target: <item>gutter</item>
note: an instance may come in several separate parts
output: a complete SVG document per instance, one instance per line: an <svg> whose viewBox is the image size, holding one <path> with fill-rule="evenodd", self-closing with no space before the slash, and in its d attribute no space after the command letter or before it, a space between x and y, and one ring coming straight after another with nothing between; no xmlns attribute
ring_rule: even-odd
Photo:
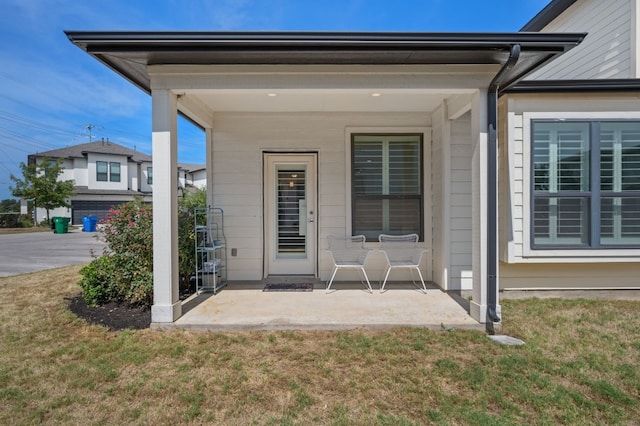
<svg viewBox="0 0 640 426"><path fill-rule="evenodd" d="M501 321L500 315L497 308L497 297L498 293L497 282L498 269L497 250L497 160L498 153L497 142L498 108L498 97L501 84L508 73L516 64L519 60L521 48L519 44L511 45L510 55L491 82L488 88L488 143L487 147L488 161L488 172L487 181L488 189L487 200L488 204L487 209L487 303L486 322L487 332L491 335L495 334L494 324Z"/></svg>

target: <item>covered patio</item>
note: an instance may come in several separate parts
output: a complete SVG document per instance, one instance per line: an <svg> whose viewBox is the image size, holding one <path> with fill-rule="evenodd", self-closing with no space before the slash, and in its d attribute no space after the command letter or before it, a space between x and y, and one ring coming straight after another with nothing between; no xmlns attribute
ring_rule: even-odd
<svg viewBox="0 0 640 426"><path fill-rule="evenodd" d="M151 320L159 327L212 328L303 328L418 325L431 327L466 325L499 322L497 236L497 102L499 94L531 72L580 43L585 34L525 33L286 33L92 32L66 32L73 43L151 95L154 181L154 300ZM203 129L206 141L208 206L224 209L226 245L230 250L226 271L230 286L192 308L179 300L176 166L179 113ZM343 288L333 294L325 294L319 280L313 293L262 293L261 280L284 274L303 274L324 281L332 270L327 254L322 251L328 234L355 235L361 228L368 232L367 247L374 250L379 233L417 233L421 246L429 251L420 267L435 287L427 295L391 286L388 292L370 294ZM299 258L276 245L282 229L275 213L281 210L278 177L288 171L293 179L305 175L297 210L302 250ZM362 170L378 172L380 185L370 192L366 185L355 186ZM445 292L452 290L472 291L468 309L463 308ZM373 277L379 274L384 263L372 258ZM374 203L374 219L360 213ZM375 143L376 153L366 158L370 143ZM417 146L412 154L390 155ZM404 171L390 179L393 170ZM390 190L392 180L401 183Z"/></svg>
<svg viewBox="0 0 640 426"><path fill-rule="evenodd" d="M271 277L262 281L242 281L232 282L216 294L210 293L196 294L183 302L182 307L183 315L174 323L153 323L152 328L171 328L212 331L313 329L345 329L366 328L421 327L435 329L476 329L483 330L484 326L469 315L469 301L455 292L445 292L432 283L428 284L427 294L423 293L410 283L391 282L382 294L378 289L377 283L372 283L374 290L371 294L357 282L335 282L328 294L325 290L325 282L307 277L289 277ZM284 292L280 291L263 292L264 285L271 282L313 283L313 291Z"/></svg>

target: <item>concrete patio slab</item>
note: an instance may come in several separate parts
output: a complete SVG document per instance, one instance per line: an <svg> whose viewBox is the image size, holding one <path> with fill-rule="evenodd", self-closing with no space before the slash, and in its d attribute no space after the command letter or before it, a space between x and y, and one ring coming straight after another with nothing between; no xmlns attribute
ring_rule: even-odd
<svg viewBox="0 0 640 426"><path fill-rule="evenodd" d="M172 324L152 324L153 328L173 327L187 329L228 331L233 330L335 329L408 327L484 329L484 325L480 324L469 316L466 301L435 288L430 288L426 294L409 285L391 283L382 295L376 288L372 294L354 283L335 283L336 289L326 293L324 283L314 281L314 290L310 292L262 292L264 282L231 283L215 295L207 293L194 296L183 303L183 316Z"/></svg>

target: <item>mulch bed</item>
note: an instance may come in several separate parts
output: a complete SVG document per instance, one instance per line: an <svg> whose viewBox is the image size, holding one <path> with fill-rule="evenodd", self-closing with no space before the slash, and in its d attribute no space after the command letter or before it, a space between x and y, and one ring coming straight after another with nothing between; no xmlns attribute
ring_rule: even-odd
<svg viewBox="0 0 640 426"><path fill-rule="evenodd" d="M144 329L150 327L151 319L151 312L149 308L133 306L125 302L110 302L102 306L94 307L88 306L83 299L81 294L79 294L67 299L69 309L79 317L91 324L103 325L112 331L128 329Z"/></svg>

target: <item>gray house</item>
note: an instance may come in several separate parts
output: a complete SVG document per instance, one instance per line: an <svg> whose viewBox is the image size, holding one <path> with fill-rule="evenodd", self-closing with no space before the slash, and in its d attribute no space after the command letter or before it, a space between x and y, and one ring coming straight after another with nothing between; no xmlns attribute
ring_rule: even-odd
<svg viewBox="0 0 640 426"><path fill-rule="evenodd" d="M39 163L44 156L53 159L63 159L64 170L60 177L61 180L75 180L75 195L70 198L71 209L59 208L51 212L51 216L70 217L73 224L82 224L83 216L96 216L100 219L104 218L111 207L130 201L137 196L148 202L152 201L153 179L153 168L151 156L107 140L97 141L28 155L28 163ZM181 164L177 166L179 173L177 185L183 193L191 188L201 188L206 186L206 177L203 172L204 166L196 164ZM35 213L38 220L47 216L45 210L40 208Z"/></svg>

